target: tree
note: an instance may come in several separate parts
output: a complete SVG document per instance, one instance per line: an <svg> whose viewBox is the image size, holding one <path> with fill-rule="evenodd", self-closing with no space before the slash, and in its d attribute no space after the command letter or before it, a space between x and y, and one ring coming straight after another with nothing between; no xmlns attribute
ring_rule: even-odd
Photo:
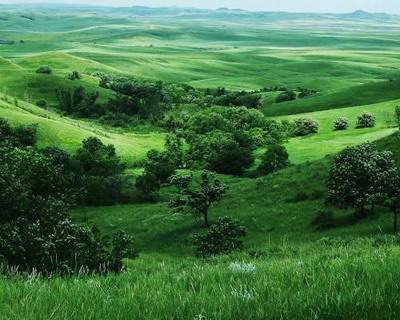
<svg viewBox="0 0 400 320"><path fill-rule="evenodd" d="M338 131L342 130L346 130L348 128L349 124L349 122L347 118L343 117L338 117L334 122L334 130Z"/></svg>
<svg viewBox="0 0 400 320"><path fill-rule="evenodd" d="M171 200L170 206L174 211L186 213L191 213L196 216L203 218L205 227L209 227L209 211L211 207L225 196L227 188L213 173L206 171L202 171L199 183L194 180L192 175L180 176L176 175L171 178L171 183L177 187L178 193L176 197Z"/></svg>
<svg viewBox="0 0 400 320"><path fill-rule="evenodd" d="M357 128L370 128L375 126L376 120L375 116L371 113L369 112L365 112L358 116L357 123Z"/></svg>
<svg viewBox="0 0 400 320"><path fill-rule="evenodd" d="M349 207L354 208L356 217L365 217L366 214L365 207L370 204L372 209L375 204L383 201L385 196L385 182L395 173L396 169L391 152L387 151L378 151L375 145L367 143L356 147L349 147L334 157L329 174L328 183L329 195L328 199L330 203L345 208Z"/></svg>
<svg viewBox="0 0 400 320"><path fill-rule="evenodd" d="M259 174L263 175L267 175L271 173L275 172L288 166L289 164L289 155L285 147L281 145L270 145L268 149L264 154L261 160L261 162L257 170Z"/></svg>
<svg viewBox="0 0 400 320"><path fill-rule="evenodd" d="M239 224L239 222L228 217L218 218L218 221L214 224L205 232L201 234L196 234L194 238L194 243L196 247L196 254L200 257L204 257L222 254L227 254L233 251L242 249L243 245L241 238L245 236L247 232L245 228Z"/></svg>
<svg viewBox="0 0 400 320"><path fill-rule="evenodd" d="M48 66L41 66L37 68L36 73L41 74L51 74L52 72L51 68Z"/></svg>
<svg viewBox="0 0 400 320"><path fill-rule="evenodd" d="M393 222L393 230L394 234L397 234L397 229L398 215L400 211L400 173L398 169L385 180L385 199L384 204L393 214L394 219Z"/></svg>
<svg viewBox="0 0 400 320"><path fill-rule="evenodd" d="M294 125L295 127L294 132L293 132L295 136L305 136L310 134L317 133L319 129L319 124L315 121L311 119L305 118L299 118L294 121Z"/></svg>
<svg viewBox="0 0 400 320"><path fill-rule="evenodd" d="M75 155L74 155L73 159L79 163L84 173L88 175L95 176L103 176L103 177L121 174L124 170L126 166L117 155L115 149L114 145L107 145L103 144L101 140L96 137L90 137L82 142L82 147L77 150Z"/></svg>
<svg viewBox="0 0 400 320"><path fill-rule="evenodd" d="M81 79L81 76L79 72L77 71L72 71L72 72L68 74L68 79L74 81L74 80L78 80Z"/></svg>

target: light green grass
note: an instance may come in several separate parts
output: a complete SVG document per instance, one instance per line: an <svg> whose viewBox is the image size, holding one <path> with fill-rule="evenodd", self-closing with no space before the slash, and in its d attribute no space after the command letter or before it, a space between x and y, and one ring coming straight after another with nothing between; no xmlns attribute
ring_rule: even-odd
<svg viewBox="0 0 400 320"><path fill-rule="evenodd" d="M38 124L38 147L56 146L73 153L81 145L82 141L88 137L93 136L100 138L105 144L113 144L121 158L130 165L137 160L143 159L149 149L159 149L163 147L164 141L163 134L159 133L140 134L134 133L113 131L87 121L76 120L61 116L53 112L47 111L27 103L20 101L18 103L19 107L15 106L12 98L8 98L11 102L0 101L0 116L8 120L14 124Z"/></svg>

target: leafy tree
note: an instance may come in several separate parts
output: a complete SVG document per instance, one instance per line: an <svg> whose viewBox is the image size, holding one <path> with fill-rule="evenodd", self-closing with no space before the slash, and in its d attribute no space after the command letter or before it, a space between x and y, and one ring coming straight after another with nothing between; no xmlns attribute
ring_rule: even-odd
<svg viewBox="0 0 400 320"><path fill-rule="evenodd" d="M295 125L294 134L296 136L305 136L310 134L317 133L319 129L319 124L315 121L311 119L305 118L300 118L295 120L294 125Z"/></svg>
<svg viewBox="0 0 400 320"><path fill-rule="evenodd" d="M194 241L196 248L196 254L200 257L205 257L223 254L227 254L233 251L243 249L243 243L241 239L247 233L245 228L239 224L239 222L228 217L218 218L218 221L214 224L205 232L200 234L195 234Z"/></svg>
<svg viewBox="0 0 400 320"><path fill-rule="evenodd" d="M74 160L78 162L84 173L91 176L102 176L104 177L121 174L124 170L126 166L117 155L113 145L104 145L101 140L96 137L90 137L82 142L82 147L77 150L73 158Z"/></svg>
<svg viewBox="0 0 400 320"><path fill-rule="evenodd" d="M295 100L297 97L296 93L294 91L288 90L290 91L285 91L279 94L276 99L276 103L278 103Z"/></svg>
<svg viewBox="0 0 400 320"><path fill-rule="evenodd" d="M349 124L349 122L347 118L343 117L338 117L334 122L334 130L338 131L342 130L346 130L348 128Z"/></svg>
<svg viewBox="0 0 400 320"><path fill-rule="evenodd" d="M68 114L74 114L83 117L88 117L105 113L96 103L99 96L98 92L87 93L83 86L79 86L72 89L62 88L57 90L56 94L60 110L65 112Z"/></svg>
<svg viewBox="0 0 400 320"><path fill-rule="evenodd" d="M81 76L79 72L77 71L72 71L72 72L68 74L68 79L74 81L74 80L78 80L81 79Z"/></svg>
<svg viewBox="0 0 400 320"><path fill-rule="evenodd" d="M365 208L368 204L372 206L383 201L385 196L385 182L397 171L393 160L392 153L388 151L378 151L375 145L367 143L356 147L349 147L334 157L330 170L328 182L329 196L329 202L335 205L346 208L349 207L355 208L355 213L357 217L364 217L366 214Z"/></svg>
<svg viewBox="0 0 400 320"><path fill-rule="evenodd" d="M250 167L254 163L253 148L251 144L251 137L238 133L236 134L226 133L222 131L216 130L204 135L199 135L192 138L187 155L187 161L192 167L209 170L220 173L226 174L239 175L243 174L244 170Z"/></svg>
<svg viewBox="0 0 400 320"><path fill-rule="evenodd" d="M282 169L289 165L289 155L285 147L281 145L271 145L268 149L264 154L261 160L261 162L257 170L259 174L263 175L267 175Z"/></svg>
<svg viewBox="0 0 400 320"><path fill-rule="evenodd" d="M52 69L48 66L41 66L37 68L36 73L41 74L50 74L52 73Z"/></svg>
<svg viewBox="0 0 400 320"><path fill-rule="evenodd" d="M227 188L216 176L216 175L207 171L203 171L201 174L200 181L198 182L194 180L192 175L178 176L178 175L171 177L171 184L175 185L178 190L178 194L170 203L170 207L177 212L191 213L198 217L202 217L204 221L204 226L209 228L209 211L211 207L225 196Z"/></svg>
<svg viewBox="0 0 400 320"><path fill-rule="evenodd" d="M375 126L376 120L375 116L372 113L368 112L364 112L358 117L357 122L357 128L370 128Z"/></svg>
<svg viewBox="0 0 400 320"><path fill-rule="evenodd" d="M138 177L137 177L135 185L137 190L141 193L141 195L145 197L146 200L154 200L154 194L158 191L160 190L161 186L160 182L154 174L150 172L145 172L145 173Z"/></svg>
<svg viewBox="0 0 400 320"><path fill-rule="evenodd" d="M7 120L0 118L0 144L8 144L15 147L23 147L34 146L36 142L37 138L37 125L25 125L13 127L9 124Z"/></svg>

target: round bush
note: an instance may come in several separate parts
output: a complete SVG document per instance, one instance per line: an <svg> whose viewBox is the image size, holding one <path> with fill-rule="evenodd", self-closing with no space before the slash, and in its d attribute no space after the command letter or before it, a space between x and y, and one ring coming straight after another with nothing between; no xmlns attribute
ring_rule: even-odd
<svg viewBox="0 0 400 320"><path fill-rule="evenodd" d="M280 145L271 145L263 156L260 164L258 168L258 173L261 175L267 175L271 173L275 172L288 166L289 164L289 155L285 147Z"/></svg>
<svg viewBox="0 0 400 320"><path fill-rule="evenodd" d="M338 117L334 122L334 130L338 131L341 130L346 130L348 128L349 124L349 122L347 118L343 117Z"/></svg>
<svg viewBox="0 0 400 320"><path fill-rule="evenodd" d="M51 74L52 72L51 68L47 66L40 66L36 71L36 73L45 74Z"/></svg>
<svg viewBox="0 0 400 320"><path fill-rule="evenodd" d="M319 129L319 124L315 121L311 119L305 118L299 118L301 119L296 119L294 123L295 126L294 133L295 136L305 136L310 134L317 133Z"/></svg>
<svg viewBox="0 0 400 320"><path fill-rule="evenodd" d="M374 127L376 123L376 119L374 115L372 113L368 112L365 112L358 116L357 124L357 128L369 128Z"/></svg>

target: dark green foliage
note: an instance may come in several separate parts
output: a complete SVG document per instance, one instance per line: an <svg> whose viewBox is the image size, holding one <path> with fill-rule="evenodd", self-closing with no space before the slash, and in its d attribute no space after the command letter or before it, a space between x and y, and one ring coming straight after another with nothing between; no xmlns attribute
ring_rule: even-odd
<svg viewBox="0 0 400 320"><path fill-rule="evenodd" d="M261 94L252 93L244 91L240 91L238 92L233 92L225 94L220 94L216 95L213 100L213 104L217 105L226 106L244 106L248 108L259 108L261 105Z"/></svg>
<svg viewBox="0 0 400 320"><path fill-rule="evenodd" d="M315 121L311 119L305 118L299 118L301 119L296 119L294 122L295 128L293 134L296 136L305 136L310 134L317 133L319 129L319 124Z"/></svg>
<svg viewBox="0 0 400 320"><path fill-rule="evenodd" d="M400 173L398 169L389 176L387 178L384 182L385 184L385 197L384 204L393 214L394 218L393 229L395 235L397 233L398 215L400 211Z"/></svg>
<svg viewBox="0 0 400 320"><path fill-rule="evenodd" d="M289 101L295 100L297 98L297 94L293 91L286 91L279 94L276 99L276 103L279 103Z"/></svg>
<svg viewBox="0 0 400 320"><path fill-rule="evenodd" d="M325 209L320 209L317 213L315 217L312 222L312 225L318 230L324 230L330 228L334 226L334 222L333 211Z"/></svg>
<svg viewBox="0 0 400 320"><path fill-rule="evenodd" d="M170 207L175 211L185 213L190 213L198 217L203 218L205 227L209 227L209 211L211 207L225 196L227 188L213 173L204 170L201 174L200 181L195 181L192 175L186 175L182 176L176 175L171 178L171 184L178 188L178 194L170 201Z"/></svg>
<svg viewBox="0 0 400 320"><path fill-rule="evenodd" d="M68 79L72 81L81 79L81 76L79 72L77 71L72 71L72 72L68 74Z"/></svg>
<svg viewBox="0 0 400 320"><path fill-rule="evenodd" d="M83 141L82 146L73 157L71 161L70 167L73 172L80 180L85 192L83 202L88 205L109 205L124 201L127 197L123 192L123 188L126 184L125 179L121 176L126 167L117 155L113 145L105 145L97 138L91 137Z"/></svg>
<svg viewBox="0 0 400 320"><path fill-rule="evenodd" d="M117 156L114 145L107 145L103 144L101 140L95 137L90 137L82 142L82 147L78 149L74 157L74 161L78 161L84 173L91 176L100 176L104 177L116 175L121 174L125 168L125 164L121 163L121 159Z"/></svg>
<svg viewBox="0 0 400 320"><path fill-rule="evenodd" d="M239 222L228 217L218 218L218 221L203 233L195 235L194 239L194 243L196 247L196 255L200 257L206 257L230 253L230 252L242 249L243 245L242 239L247 233L245 228L239 224Z"/></svg>
<svg viewBox="0 0 400 320"><path fill-rule="evenodd" d="M400 106L396 106L395 109L395 118L397 126L400 128Z"/></svg>
<svg viewBox="0 0 400 320"><path fill-rule="evenodd" d="M214 130L206 134L193 137L190 142L190 146L187 155L187 161L190 166L196 168L202 168L219 173L235 175L242 175L246 169L250 167L254 162L253 149L251 142L250 137L238 134L236 135L218 130Z"/></svg>
<svg viewBox="0 0 400 320"><path fill-rule="evenodd" d="M289 155L285 147L281 145L275 145L268 146L268 150L264 154L261 160L261 164L259 166L257 170L259 175L267 175L282 169L289 165Z"/></svg>
<svg viewBox="0 0 400 320"><path fill-rule="evenodd" d="M37 106L42 108L46 108L48 104L47 105L47 101L43 99L39 100L36 102L36 104Z"/></svg>
<svg viewBox="0 0 400 320"><path fill-rule="evenodd" d="M153 201L155 198L155 193L158 192L161 187L161 185L159 181L155 175L153 173L149 172L145 172L145 173L138 177L137 177L135 185L137 190L139 191L144 200L148 200Z"/></svg>
<svg viewBox="0 0 400 320"><path fill-rule="evenodd" d="M16 147L21 147L34 146L36 142L37 138L37 125L27 125L12 127L11 126L6 119L0 118L0 144L7 144Z"/></svg>
<svg viewBox="0 0 400 320"><path fill-rule="evenodd" d="M131 243L127 237L124 242L118 241L119 235L113 243L103 240L98 233L93 231L87 227L74 225L68 217L67 211L74 202L73 190L70 190L69 176L64 174L64 168L33 148L24 149L1 147L0 154L0 254L6 262L7 266L17 268L21 271L29 272L34 269L45 274L60 273L77 273L83 270L95 272L121 271L122 267L121 255L129 254Z"/></svg>
<svg viewBox="0 0 400 320"><path fill-rule="evenodd" d="M268 120L259 111L242 107L225 108L217 107L213 107L196 113L190 118L185 127L185 137L189 147L186 158L189 166L195 168L201 168L211 170L220 173L240 175L254 163L253 150L257 147L268 144L281 142L284 138L284 134L280 126L276 121Z"/></svg>
<svg viewBox="0 0 400 320"><path fill-rule="evenodd" d="M364 144L359 146L347 148L336 156L334 158L330 169L328 183L329 194L328 201L336 206L347 208L348 207L355 208L355 213L357 217L363 217L367 214L365 209L367 205L373 206L384 201L385 195L385 183L390 180L393 175L397 173L392 153L388 151L378 151L375 145L371 144Z"/></svg>
<svg viewBox="0 0 400 320"><path fill-rule="evenodd" d="M357 122L357 128L370 128L375 126L376 120L375 116L372 113L368 112L364 112L358 117Z"/></svg>
<svg viewBox="0 0 400 320"><path fill-rule="evenodd" d="M316 90L304 88L298 88L298 89L300 92L298 96L299 98L303 98L310 97L316 94L317 92Z"/></svg>
<svg viewBox="0 0 400 320"><path fill-rule="evenodd" d="M85 117L98 116L104 114L104 111L101 106L96 103L99 96L99 92L86 93L85 87L79 86L72 89L66 89L62 88L57 90L56 94L60 110L72 115L76 115L81 117Z"/></svg>
<svg viewBox="0 0 400 320"><path fill-rule="evenodd" d="M52 69L48 66L41 66L37 68L36 73L43 74L50 74L52 73Z"/></svg>
<svg viewBox="0 0 400 320"><path fill-rule="evenodd" d="M338 117L334 122L334 130L338 131L345 130L348 128L349 124L349 122L347 118L343 117Z"/></svg>

